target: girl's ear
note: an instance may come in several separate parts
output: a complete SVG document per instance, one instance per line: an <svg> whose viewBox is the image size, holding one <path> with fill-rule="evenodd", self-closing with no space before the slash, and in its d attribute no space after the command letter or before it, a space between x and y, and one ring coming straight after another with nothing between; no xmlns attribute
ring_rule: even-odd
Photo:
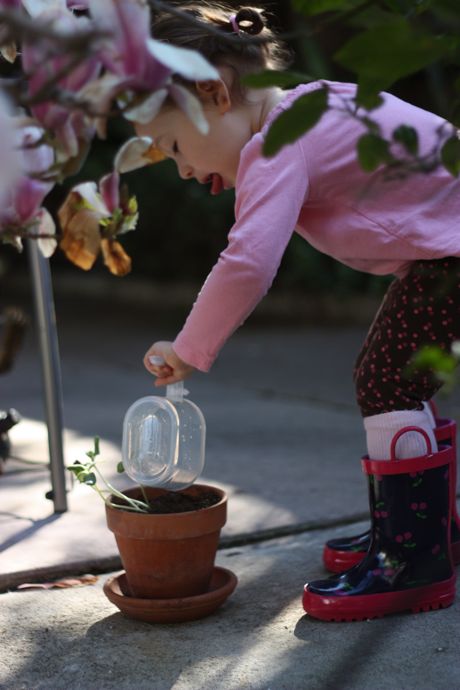
<svg viewBox="0 0 460 690"><path fill-rule="evenodd" d="M196 82L195 84L198 95L204 105L209 104L213 104L217 107L220 114L226 113L231 107L231 97L227 86L223 80L219 79L220 80L211 80Z"/></svg>

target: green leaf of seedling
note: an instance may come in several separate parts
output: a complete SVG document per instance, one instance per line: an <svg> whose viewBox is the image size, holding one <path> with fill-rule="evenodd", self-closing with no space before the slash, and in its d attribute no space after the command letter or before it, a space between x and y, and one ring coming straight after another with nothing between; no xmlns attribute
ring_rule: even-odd
<svg viewBox="0 0 460 690"><path fill-rule="evenodd" d="M80 464L75 463L67 469L72 472L77 480L81 483L87 483L87 477L91 474L95 475L89 472L86 466Z"/></svg>
<svg viewBox="0 0 460 690"><path fill-rule="evenodd" d="M265 88L279 86L277 87L286 88L313 81L313 77L300 72L292 71L264 70L263 72L245 75L242 79L243 86L244 85L251 88Z"/></svg>
<svg viewBox="0 0 460 690"><path fill-rule="evenodd" d="M80 481L90 486L94 486L96 483L96 475L92 472L88 473L85 473L81 480Z"/></svg>
<svg viewBox="0 0 460 690"><path fill-rule="evenodd" d="M96 456L100 454L100 445L99 447L100 441L100 439L97 435L94 439L94 456Z"/></svg>
<svg viewBox="0 0 460 690"><path fill-rule="evenodd" d="M77 460L71 466L67 467L68 472L69 471L77 477L81 472L85 470L84 466Z"/></svg>
<svg viewBox="0 0 460 690"><path fill-rule="evenodd" d="M123 473L125 470L123 463L123 462L120 461L117 465L117 473Z"/></svg>
<svg viewBox="0 0 460 690"><path fill-rule="evenodd" d="M402 144L409 153L413 155L417 155L418 151L418 134L416 130L412 127L407 125L401 125L393 131L393 140L397 142Z"/></svg>
<svg viewBox="0 0 460 690"><path fill-rule="evenodd" d="M458 177L460 173L460 140L457 134L447 140L442 147L441 152L441 160L444 166L454 177Z"/></svg>
<svg viewBox="0 0 460 690"><path fill-rule="evenodd" d="M304 95L297 99L289 109L282 112L274 121L268 131L263 148L263 154L266 156L273 156L285 145L293 142L303 135L317 123L328 107L328 89L325 87L313 91Z"/></svg>
<svg viewBox="0 0 460 690"><path fill-rule="evenodd" d="M387 163L391 158L389 150L388 142L379 136L370 133L361 136L357 145L358 159L361 166L365 171L370 172L374 171L377 167L383 163Z"/></svg>

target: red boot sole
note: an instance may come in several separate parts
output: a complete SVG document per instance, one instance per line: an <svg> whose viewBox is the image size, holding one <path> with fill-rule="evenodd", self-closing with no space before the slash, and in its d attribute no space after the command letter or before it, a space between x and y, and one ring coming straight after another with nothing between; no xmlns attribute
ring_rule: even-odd
<svg viewBox="0 0 460 690"><path fill-rule="evenodd" d="M323 562L325 567L329 572L336 573L341 573L360 563L366 554L366 552L361 552L341 551L329 548L326 544L323 551ZM452 553L452 557L454 565L460 565L460 540L451 544Z"/></svg>
<svg viewBox="0 0 460 690"><path fill-rule="evenodd" d="M313 593L308 590L308 584L304 586L303 607L307 614L315 618L326 621L360 621L375 618L379 618L390 614L407 611L415 613L446 608L453 603L455 596L455 585L456 577L454 575L447 580L424 587L415 588L389 593L370 595L326 596Z"/></svg>

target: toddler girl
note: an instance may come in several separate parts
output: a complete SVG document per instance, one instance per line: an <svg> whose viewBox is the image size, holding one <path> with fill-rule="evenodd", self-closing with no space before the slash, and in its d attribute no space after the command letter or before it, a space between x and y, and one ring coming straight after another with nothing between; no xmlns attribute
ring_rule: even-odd
<svg viewBox="0 0 460 690"><path fill-rule="evenodd" d="M355 375L357 395L367 436L368 459L363 462L369 476L372 526L366 540L369 550L363 560L347 572L305 586L304 607L311 615L328 619L366 618L400 610L446 606L453 601L455 582L452 566L449 522L452 512L452 448L437 449L434 423L426 404L441 385L432 372L414 369L408 378L407 365L420 346L436 344L447 351L460 334L460 183L439 164L428 173L414 172L390 181L380 171L365 173L357 162L356 143L366 129L360 118L352 115L356 85L325 81L309 83L285 92L277 88L251 90L242 86L243 75L285 65L286 53L265 23L263 12L255 8L233 8L201 1L183 8L201 23L193 26L176 16L160 15L154 23L154 38L200 51L219 71L220 79L187 85L200 98L210 130L203 136L179 109L167 102L151 123L135 127L139 135L151 137L159 151L175 161L181 177L210 185L211 194L235 187L235 222L228 235L228 245L207 278L184 326L173 342L155 342L145 354L145 367L157 377L156 386L184 379L196 369L207 372L227 339L240 326L269 289L294 230L317 249L358 270L378 275L396 275L358 359ZM370 113L387 141L402 123L418 130L420 156L432 156L454 129L441 118L384 93L381 105ZM271 158L264 157L261 150L269 125L299 98L318 89L327 89L329 107L314 128ZM150 363L150 356L161 356L166 362L161 366ZM268 40L251 44L244 36L260 36Z"/></svg>

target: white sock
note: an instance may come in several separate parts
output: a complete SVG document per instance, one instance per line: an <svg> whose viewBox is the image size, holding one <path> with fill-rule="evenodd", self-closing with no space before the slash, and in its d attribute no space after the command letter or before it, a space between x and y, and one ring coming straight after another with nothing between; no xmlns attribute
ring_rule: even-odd
<svg viewBox="0 0 460 690"><path fill-rule="evenodd" d="M428 402L423 401L423 405L424 409L428 416L433 429L437 428L436 427L436 420L431 407Z"/></svg>
<svg viewBox="0 0 460 690"><path fill-rule="evenodd" d="M424 430L430 439L432 451L437 451L437 445L433 431L433 425L428 414L425 410L406 410L402 411L394 411L371 416L364 419L364 425L367 437L367 445L369 458L373 460L386 460L391 458L391 442L398 431L408 426L416 426ZM413 458L428 454L427 443L423 435L417 432L412 431L404 434L398 439L395 455L397 459Z"/></svg>

